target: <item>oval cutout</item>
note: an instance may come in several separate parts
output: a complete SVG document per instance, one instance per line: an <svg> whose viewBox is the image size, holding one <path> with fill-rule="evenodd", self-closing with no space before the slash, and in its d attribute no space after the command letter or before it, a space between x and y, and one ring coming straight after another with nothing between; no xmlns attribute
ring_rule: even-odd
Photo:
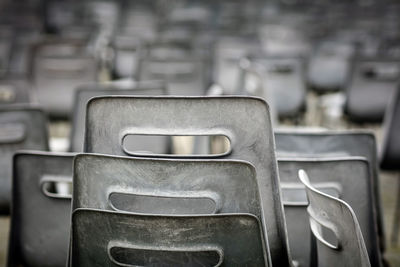
<svg viewBox="0 0 400 267"><path fill-rule="evenodd" d="M212 199L208 197L196 196L192 197L184 196L163 196L145 195L113 192L109 196L109 200L112 207L116 210L139 213L154 214L179 214L183 215L194 214L214 214L216 211L216 202Z"/></svg>
<svg viewBox="0 0 400 267"><path fill-rule="evenodd" d="M2 144L17 143L21 142L25 139L25 135L26 129L25 125L21 123L5 123L0 126L0 143Z"/></svg>
<svg viewBox="0 0 400 267"><path fill-rule="evenodd" d="M115 246L109 247L109 256L112 261L122 266L200 266L219 266L222 261L221 253L216 250L199 249L197 250L172 250L137 248Z"/></svg>
<svg viewBox="0 0 400 267"><path fill-rule="evenodd" d="M47 196L53 198L60 198L67 199L72 198L72 179L69 177L61 176L45 175L42 177L41 186L42 192Z"/></svg>
<svg viewBox="0 0 400 267"><path fill-rule="evenodd" d="M217 157L226 155L231 152L231 143L228 137L224 135L181 135L177 136L171 135L158 135L136 134L126 134L122 140L122 149L127 155L138 156L176 157L200 158L209 157ZM170 149L172 142L174 147Z"/></svg>
<svg viewBox="0 0 400 267"><path fill-rule="evenodd" d="M394 81L398 79L400 72L399 66L397 65L381 65L383 66L375 65L377 66L372 65L370 66L366 66L364 67L362 72L365 78L368 79L382 81Z"/></svg>
<svg viewBox="0 0 400 267"><path fill-rule="evenodd" d="M284 206L308 206L308 202L305 188L303 184L295 183L281 183L282 199ZM320 191L329 195L336 198L340 198L342 190L340 184L335 183L331 182L326 182L324 183L313 183L313 186Z"/></svg>

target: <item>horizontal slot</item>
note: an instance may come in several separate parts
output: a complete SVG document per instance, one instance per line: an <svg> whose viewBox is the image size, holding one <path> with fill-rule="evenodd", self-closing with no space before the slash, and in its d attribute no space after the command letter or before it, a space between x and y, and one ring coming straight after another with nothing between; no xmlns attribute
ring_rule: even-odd
<svg viewBox="0 0 400 267"><path fill-rule="evenodd" d="M368 79L374 80L391 81L399 80L400 70L398 65L388 65L386 66L368 66L363 68L362 71L363 76Z"/></svg>
<svg viewBox="0 0 400 267"><path fill-rule="evenodd" d="M281 183L282 198L284 206L308 206L308 202L306 192L304 185L295 183ZM336 183L313 183L313 186L318 190L331 196L336 198L340 198L341 192L341 186Z"/></svg>
<svg viewBox="0 0 400 267"><path fill-rule="evenodd" d="M289 65L273 65L270 69L269 67L269 72L274 73L285 74L289 74L293 72L293 67Z"/></svg>
<svg viewBox="0 0 400 267"><path fill-rule="evenodd" d="M112 261L122 266L200 266L219 266L222 261L222 253L216 250L204 249L206 250L181 250L183 251L175 250L153 249L113 246L109 248L109 255Z"/></svg>
<svg viewBox="0 0 400 267"><path fill-rule="evenodd" d="M226 155L231 152L231 144L229 138L223 135L158 135L136 134L126 134L122 140L122 147L126 154L136 156L149 156L172 157L214 157ZM167 148L172 139L174 143L174 148L172 151Z"/></svg>
<svg viewBox="0 0 400 267"><path fill-rule="evenodd" d="M24 125L21 123L5 123L1 125L0 126L0 144L6 144L17 143L23 141L25 138L25 134L26 130Z"/></svg>
<svg viewBox="0 0 400 267"><path fill-rule="evenodd" d="M214 214L216 210L216 202L212 199L208 197L196 196L164 196L146 195L126 193L120 193L114 192L109 195L109 200L112 206L117 210L139 213L154 214Z"/></svg>
<svg viewBox="0 0 400 267"><path fill-rule="evenodd" d="M49 175L43 175L42 179L41 180L41 184L42 192L47 196L53 198L71 198L72 196L72 178L70 177L65 176Z"/></svg>

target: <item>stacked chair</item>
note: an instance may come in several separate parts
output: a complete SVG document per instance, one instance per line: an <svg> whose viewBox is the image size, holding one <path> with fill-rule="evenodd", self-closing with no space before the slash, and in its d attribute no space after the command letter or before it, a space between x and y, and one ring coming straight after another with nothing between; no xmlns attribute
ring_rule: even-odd
<svg viewBox="0 0 400 267"><path fill-rule="evenodd" d="M384 131L384 139L380 155L380 164L382 169L394 171L398 171L399 169L398 160L399 162L399 143L396 134L399 128L400 97L400 89L398 88L395 92L392 99L390 104L387 108L385 115ZM400 214L400 183L399 183L395 208L395 214L393 220L393 228L391 238L391 243L396 245L398 242Z"/></svg>
<svg viewBox="0 0 400 267"><path fill-rule="evenodd" d="M392 0L382 3L374 1L280 1L112 0L37 0L17 2L2 0L0 4L0 205L0 214L11 218L7 255L7 266L260 266L304 267L327 266L388 266L385 260L386 243L380 187L380 169L399 170L400 44L400 5ZM306 126L317 126L313 117L324 113L322 100L331 96L346 99L339 108L344 129L311 129ZM377 126L384 119L383 144L379 159L376 145L380 141L372 131L348 129L354 126ZM393 246L397 245L400 225L400 193L399 189L391 239ZM66 143L64 150L53 145L60 140Z"/></svg>

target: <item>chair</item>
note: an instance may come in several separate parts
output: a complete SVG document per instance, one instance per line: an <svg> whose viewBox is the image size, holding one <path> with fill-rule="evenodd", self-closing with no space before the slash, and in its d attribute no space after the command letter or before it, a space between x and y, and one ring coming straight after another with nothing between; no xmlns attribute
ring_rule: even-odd
<svg viewBox="0 0 400 267"><path fill-rule="evenodd" d="M113 45L115 54L114 57L114 70L117 77L122 78L120 77L127 78L133 78L137 73L139 65L139 60L141 53L142 45L135 37L123 35L119 35L114 38Z"/></svg>
<svg viewBox="0 0 400 267"><path fill-rule="evenodd" d="M63 45L59 43L51 44L46 44L38 47L35 54L33 65L33 77L36 90L36 96L38 101L52 117L69 118L72 112L74 92L77 86L90 82L96 81L97 77L97 64L95 58L87 53L82 45L77 42L60 41Z"/></svg>
<svg viewBox="0 0 400 267"><path fill-rule="evenodd" d="M277 130L275 133L276 148L278 157L309 157L313 158L318 157L359 156L364 157L369 161L372 175L373 191L377 217L378 231L380 242L380 247L383 251L385 247L385 237L380 194L379 187L379 175L377 163L377 147L375 137L371 132L358 130L343 131L343 130L334 131L330 130L314 131L301 130L297 131Z"/></svg>
<svg viewBox="0 0 400 267"><path fill-rule="evenodd" d="M294 260L298 262L300 266L311 266L315 248L313 247L306 209L308 204L304 187L297 179L297 173L299 169L302 169L312 177L312 183L315 188L331 196L341 199L350 205L359 219L360 229L363 234L370 261L373 266L382 266L382 261L377 230L376 213L376 209L372 191L372 178L369 163L364 157L347 157L325 158L279 158L278 161L281 184L282 196L287 224L290 249Z"/></svg>
<svg viewBox="0 0 400 267"><path fill-rule="evenodd" d="M67 261L70 226L71 202L71 196L67 186L72 184L72 166L73 154L57 154L48 152L20 151L14 157L14 163L11 218L11 227L9 243L8 266L65 266Z"/></svg>
<svg viewBox="0 0 400 267"><path fill-rule="evenodd" d="M355 52L354 46L348 42L337 40L324 40L318 44L315 50L310 57L310 61L308 64L307 78L308 82L316 91L321 93L340 90L344 89L350 73L350 60Z"/></svg>
<svg viewBox="0 0 400 267"><path fill-rule="evenodd" d="M190 51L175 47L160 47L157 49L153 47L149 56L143 56L140 60L140 65L137 76L139 81L152 80L165 80L168 85L168 90L171 95L184 95L199 96L206 94L206 88L208 85L208 81L206 81L207 67L205 63L206 61L199 56L191 54Z"/></svg>
<svg viewBox="0 0 400 267"><path fill-rule="evenodd" d="M70 143L70 151L78 152L83 150L83 146L86 110L86 105L90 98L103 95L166 95L167 93L165 84L160 81L151 81L135 82L131 80L119 80L117 81L109 82L101 84L97 83L83 85L78 87L75 94L74 109L72 121L72 125ZM164 137L159 137L158 148L164 153L169 150L170 140L168 140ZM155 144L148 144L143 147L151 148ZM134 143L129 146L134 147Z"/></svg>
<svg viewBox="0 0 400 267"><path fill-rule="evenodd" d="M222 36L217 39L215 46L215 64L214 79L216 83L220 85L224 89L224 93L229 94L233 94L236 92L240 82L240 69L239 67L240 59L246 56L247 54L261 52L261 46L258 40L252 38L232 36Z"/></svg>
<svg viewBox="0 0 400 267"><path fill-rule="evenodd" d="M389 170L400 170L400 141L399 137L400 127L400 89L398 89L386 111L385 115L384 124L384 133L383 144L380 153L380 165L382 169ZM391 238L391 243L395 246L398 242L399 231L400 225L400 179L398 184L397 198Z"/></svg>
<svg viewBox="0 0 400 267"><path fill-rule="evenodd" d="M367 267L371 266L368 258L368 254L365 246L364 241L357 218L351 207L345 202L337 198L328 195L319 191L312 186L308 178L307 174L304 170L300 170L298 175L301 181L305 186L309 204L307 209L309 216L309 221L312 233L316 239L318 255L318 266L342 266L346 267L354 266ZM324 229L330 230L334 237L329 238Z"/></svg>
<svg viewBox="0 0 400 267"><path fill-rule="evenodd" d="M2 170L0 180L0 214L9 214L9 209L11 193L12 163L13 154L18 150L24 149L49 150L47 128L47 118L41 110L35 107L19 105L9 105L0 108L0 152L1 156L0 165L0 169Z"/></svg>
<svg viewBox="0 0 400 267"><path fill-rule="evenodd" d="M345 106L346 112L352 120L363 122L378 122L382 121L386 107L388 106L389 102L400 82L400 60L368 59L356 59L352 71L352 77L346 92L347 97L346 108Z"/></svg>
<svg viewBox="0 0 400 267"><path fill-rule="evenodd" d="M140 215L125 213L88 209L78 209L73 212L72 219L72 266L117 266L126 265L145 266L149 265L164 266L202 266L206 265L219 266L269 266L266 255L265 246L261 237L261 229L259 220L254 216L247 214L237 214L181 216ZM96 222L96 227L93 227L93 222Z"/></svg>
<svg viewBox="0 0 400 267"><path fill-rule="evenodd" d="M73 210L82 208L123 211L127 212L165 215L176 214L180 215L199 214L240 213L249 213L254 215L262 221L261 205L258 190L256 174L253 166L245 162L228 160L210 161L181 160L171 159L167 160L109 156L98 154L78 154L74 161L74 179ZM112 180L108 178L115 174L118 169L118 177Z"/></svg>
<svg viewBox="0 0 400 267"><path fill-rule="evenodd" d="M239 86L238 91L243 90L245 94L262 97L272 104L276 110L278 116L282 118L289 117L296 117L305 107L306 90L305 83L305 79L303 71L303 62L302 58L254 56L248 56L250 71L255 71L258 73L261 89L257 92L253 89L250 82L247 78L248 70L242 67L242 81Z"/></svg>
<svg viewBox="0 0 400 267"><path fill-rule="evenodd" d="M247 97L138 97L116 96L114 97L99 97L91 99L88 104L84 151L91 153L153 157L179 157L176 155L143 153L139 151L128 151L124 145L124 140L127 136L144 135L198 135L202 136L216 135L228 137L230 144L230 149L222 154L211 155L192 155L193 158L222 158L243 160L248 161L255 166L258 174L257 178L260 191L263 210L273 262L281 266L289 265L285 224L280 197L279 180L277 173L273 139L268 108L267 104L262 99ZM179 156L187 159L192 156ZM104 121L111 122L104 125Z"/></svg>

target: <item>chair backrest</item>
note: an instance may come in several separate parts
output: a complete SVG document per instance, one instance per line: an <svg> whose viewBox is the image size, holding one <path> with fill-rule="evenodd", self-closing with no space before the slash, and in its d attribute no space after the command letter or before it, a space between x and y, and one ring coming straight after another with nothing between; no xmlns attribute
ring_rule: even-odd
<svg viewBox="0 0 400 267"><path fill-rule="evenodd" d="M121 35L117 35L113 42L114 54L115 52L114 59L114 68L115 74L119 77L130 78L134 77L137 73L138 69L142 46L143 46L138 40L137 36Z"/></svg>
<svg viewBox="0 0 400 267"><path fill-rule="evenodd" d="M238 85L240 81L240 72L239 63L241 58L246 56L249 53L255 53L261 51L261 46L258 39L250 38L243 36L244 37L230 36L220 36L217 40L215 46L214 59L215 57L215 75L214 80L224 89L224 93L229 94L234 94L237 89Z"/></svg>
<svg viewBox="0 0 400 267"><path fill-rule="evenodd" d="M266 256L266 250L261 237L261 227L258 219L254 216L247 214L241 214L186 216L139 215L90 209L78 209L73 212L72 219L72 266L144 266L148 265L167 266L269 266ZM94 222L97 227L92 227Z"/></svg>
<svg viewBox="0 0 400 267"><path fill-rule="evenodd" d="M108 95L165 95L167 94L165 82L157 81L152 81L136 82L129 80L121 80L100 84L98 83L83 85L78 88L75 94L74 108L70 142L70 151L79 152L83 150L84 132L85 127L86 107L87 103L92 97ZM160 147L161 151L168 151L169 142L160 136L161 141L157 143ZM151 144L149 144L147 148L151 148Z"/></svg>
<svg viewBox="0 0 400 267"><path fill-rule="evenodd" d="M72 166L73 154L57 154L48 152L20 151L14 157L14 164L12 201L12 207L11 230L9 243L8 266L65 266L67 260L70 228L71 198L69 191L69 185L72 185Z"/></svg>
<svg viewBox="0 0 400 267"><path fill-rule="evenodd" d="M51 116L58 117L70 117L73 105L74 95L77 86L90 82L96 81L97 77L97 64L95 58L82 50L82 48L66 44L64 45L50 45L38 50L34 58L33 67L33 77L38 101Z"/></svg>
<svg viewBox="0 0 400 267"><path fill-rule="evenodd" d="M400 60L386 60L378 59L374 60L370 59L357 59L353 64L352 77L346 93L347 97L346 107L346 111L351 118L358 121L367 122L381 121L383 119L384 113L395 91L400 83Z"/></svg>
<svg viewBox="0 0 400 267"><path fill-rule="evenodd" d="M309 216L310 227L314 237L316 238L318 255L318 266L332 266L332 264L336 266L354 266L367 267L371 266L368 258L368 254L365 246L363 236L356 216L351 207L345 202L337 198L328 195L319 191L313 187L308 178L307 174L304 170L300 170L298 175L301 181L305 186L309 205L307 209ZM326 229L324 233L324 228L330 230L334 236L327 238Z"/></svg>
<svg viewBox="0 0 400 267"><path fill-rule="evenodd" d="M298 116L300 111L304 108L306 92L303 62L302 58L290 57L280 57L250 56L249 59L250 66L258 72L261 79L262 90L258 93L254 93L250 90L253 89L246 84L246 70L243 69L244 72L242 76L241 88L238 90L244 90L246 94L254 95L265 98L269 103L273 102L273 105L276 110L278 116L283 117L291 117Z"/></svg>
<svg viewBox="0 0 400 267"><path fill-rule="evenodd" d="M202 58L194 56L186 56L188 57L166 59L158 58L145 57L140 60L139 74L137 76L139 81L150 80L166 80L168 84L168 90L171 95L185 95L200 96L205 95L207 83L206 78L206 71L207 71L205 62Z"/></svg>
<svg viewBox="0 0 400 267"><path fill-rule="evenodd" d="M344 89L344 87L348 79L350 72L350 60L356 51L354 46L351 42L334 39L327 39L317 44L317 47L311 56L308 63L307 80L314 90L321 92L340 90Z"/></svg>
<svg viewBox="0 0 400 267"><path fill-rule="evenodd" d="M18 150L24 149L49 150L48 142L47 123L47 119L45 115L40 109L29 106L16 105L14 106L5 106L0 108L0 153L1 157L0 164L1 173L0 178L0 213L5 214L9 212L10 199L11 195L12 161L13 154Z"/></svg>
<svg viewBox="0 0 400 267"><path fill-rule="evenodd" d="M400 105L400 86L394 96L391 103L388 108L385 114L384 127L384 135L382 148L380 152L380 164L382 168L387 169L399 170L400 168L399 162L400 162Z"/></svg>
<svg viewBox="0 0 400 267"><path fill-rule="evenodd" d="M98 153L118 155L172 157L177 155L152 155L129 151L124 148L123 141L126 136L135 134L158 135L219 135L227 137L230 142L230 150L224 153L215 155L194 155L194 158L223 158L243 160L248 161L255 166L257 173L257 180L260 191L268 240L271 245L271 254L273 259L282 266L288 265L287 242L283 209L280 197L279 179L277 169L274 148L274 140L272 132L268 105L261 99L248 97L120 97L100 97L91 99L88 104L84 151L91 153ZM110 122L105 125L104 121Z"/></svg>
<svg viewBox="0 0 400 267"><path fill-rule="evenodd" d="M255 215L261 220L262 213L256 175L254 167L246 162L241 161L223 160L216 161L212 160L204 161L167 159L150 159L112 156L96 154L78 154L74 161L74 180L73 209L86 208L124 211L137 213L158 214L205 214L228 213L249 213ZM117 172L118 176L113 179L109 179Z"/></svg>
<svg viewBox="0 0 400 267"><path fill-rule="evenodd" d="M310 266L312 255L315 255L313 249L311 235L306 208L308 204L304 187L298 179L297 174L299 169L305 170L310 176L314 187L327 194L340 199L344 201L350 205L359 219L360 229L363 234L367 250L370 257L370 261L373 266L381 266L381 258L378 238L376 216L376 209L374 199L372 192L372 175L370 169L369 163L364 157L339 157L335 158L310 159L302 158L282 158L278 160L281 183L282 197L288 229L289 244L293 259L299 262L300 266Z"/></svg>
<svg viewBox="0 0 400 267"><path fill-rule="evenodd" d="M380 241L380 246L383 250L385 246L385 240L383 219L379 186L379 177L377 155L377 146L375 137L373 133L367 131L355 130L343 130L333 131L329 130L317 131L309 131L305 130L295 131L282 131L275 131L276 150L279 157L309 157L313 158L318 157L359 156L364 157L368 160L371 169L373 190L377 218L378 230Z"/></svg>

